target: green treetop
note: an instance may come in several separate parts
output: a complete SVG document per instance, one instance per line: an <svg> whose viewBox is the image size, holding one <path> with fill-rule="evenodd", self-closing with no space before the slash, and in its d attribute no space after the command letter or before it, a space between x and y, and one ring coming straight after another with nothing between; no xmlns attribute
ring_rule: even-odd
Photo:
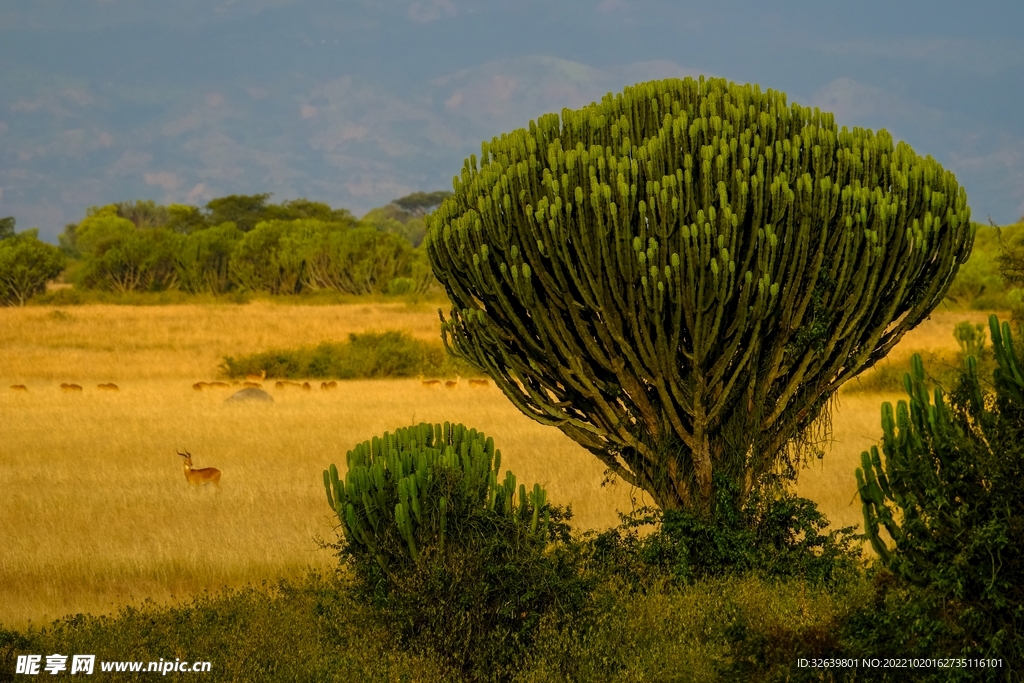
<svg viewBox="0 0 1024 683"><path fill-rule="evenodd" d="M34 294L45 292L47 282L61 274L65 264L64 254L55 246L42 242L38 238L38 229L34 228L15 234L14 230L15 222L14 218L0 219L0 306L13 305L23 306Z"/></svg>
<svg viewBox="0 0 1024 683"><path fill-rule="evenodd" d="M555 426L593 453L624 480L649 492L660 507L708 510L714 470L735 479L746 492L763 475L789 463L811 442L814 422L841 385L879 360L939 303L971 249L973 234L965 193L951 173L880 131L838 128L830 114L786 103L784 93L704 78L643 83L582 109L547 115L521 129L484 143L479 164L474 154L454 181L455 193L428 217L427 249L435 273L453 303L450 319L442 319L442 336L450 351L487 372L520 410L538 422Z"/></svg>

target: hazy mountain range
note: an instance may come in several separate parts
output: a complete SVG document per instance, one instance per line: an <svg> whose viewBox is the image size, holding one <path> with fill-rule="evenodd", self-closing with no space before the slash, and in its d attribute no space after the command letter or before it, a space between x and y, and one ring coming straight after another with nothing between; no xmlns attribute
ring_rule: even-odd
<svg viewBox="0 0 1024 683"><path fill-rule="evenodd" d="M793 101L833 111L840 125L885 128L954 172L966 188L976 220L1008 223L1024 213L1024 2L877 2L837 3L729 1L710 3L621 0L580 1L363 0L174 0L5 0L0 7L0 216L15 215L19 230L37 225L51 242L66 223L80 220L88 206L133 199L199 204L222 195L273 192L273 202L302 196L361 213L416 190L448 189L464 158L479 150L480 141L525 124L542 113L583 105L631 83L658 78L703 74L785 91Z"/></svg>

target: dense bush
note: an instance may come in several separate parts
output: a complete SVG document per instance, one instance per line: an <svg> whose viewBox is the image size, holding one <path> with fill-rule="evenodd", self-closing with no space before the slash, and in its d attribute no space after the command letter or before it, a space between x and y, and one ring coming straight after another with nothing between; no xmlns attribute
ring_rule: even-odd
<svg viewBox="0 0 1024 683"><path fill-rule="evenodd" d="M468 376L476 372L473 368L446 355L441 344L416 339L407 333L399 331L350 333L347 342L324 342L314 347L266 351L237 358L227 356L221 366L228 376L234 378L259 373L265 369L267 379L365 379L395 377L414 377L421 374L449 377L464 373Z"/></svg>
<svg viewBox="0 0 1024 683"><path fill-rule="evenodd" d="M181 289L193 294L203 293L220 294L228 292L233 286L230 269L231 258L243 233L233 224L229 222L187 234L180 238L175 255L175 265Z"/></svg>
<svg viewBox="0 0 1024 683"><path fill-rule="evenodd" d="M735 484L723 476L717 484L713 518L708 519L689 511L643 508L631 515L623 515L621 526L597 536L593 542L597 561L636 587L645 587L665 575L680 584L733 574L754 573L766 578L797 578L834 584L850 575L856 568L859 555L852 526L825 533L829 523L813 502L789 493L779 479L768 479L742 502ZM643 527L652 527L651 533L640 535Z"/></svg>
<svg viewBox="0 0 1024 683"><path fill-rule="evenodd" d="M65 264L65 257L57 248L38 240L36 229L17 234L13 233L14 219L6 219L6 224L0 223L0 306L9 305L23 306L30 298L45 291L47 282L61 273ZM2 229L9 225L9 230Z"/></svg>
<svg viewBox="0 0 1024 683"><path fill-rule="evenodd" d="M904 382L910 401L900 401L894 414L891 403L882 405L883 457L875 446L863 454L857 476L865 517L865 530L882 561L899 581L909 585L915 599L904 602L896 613L904 621L897 634L933 651L940 645L950 652L970 657L1001 657L1018 670L1024 669L1024 459L1024 366L1020 365L1007 322L1001 328L995 315L990 318L991 343L998 366L993 373L993 390L983 390L975 357L969 356L948 404L941 389L935 389L933 405L925 385L922 360L915 356Z"/></svg>
<svg viewBox="0 0 1024 683"><path fill-rule="evenodd" d="M119 292L158 290L173 288L177 283L177 275L174 265L174 257L177 247L177 235L164 228L140 229L129 220L118 215L116 205L91 209L87 218L80 223L75 231L76 249L82 254L83 260L76 284L83 287Z"/></svg>

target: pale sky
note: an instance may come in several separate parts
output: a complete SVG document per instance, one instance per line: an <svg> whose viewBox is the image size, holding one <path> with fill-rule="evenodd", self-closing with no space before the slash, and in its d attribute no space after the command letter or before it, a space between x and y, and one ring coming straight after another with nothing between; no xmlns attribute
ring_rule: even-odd
<svg viewBox="0 0 1024 683"><path fill-rule="evenodd" d="M457 0L4 0L0 8L0 216L15 215L18 230L39 226L42 238L53 241L66 223L80 221L89 206L135 199L200 204L216 196L272 192L272 202L305 196L359 214L416 190L448 189L468 154L479 152L481 141L522 126L543 113L581 106L639 81L702 74L784 91L791 101L832 111L839 125L884 129L954 172L967 193L974 220L1010 223L1024 212L1024 2L874 2L657 1Z"/></svg>

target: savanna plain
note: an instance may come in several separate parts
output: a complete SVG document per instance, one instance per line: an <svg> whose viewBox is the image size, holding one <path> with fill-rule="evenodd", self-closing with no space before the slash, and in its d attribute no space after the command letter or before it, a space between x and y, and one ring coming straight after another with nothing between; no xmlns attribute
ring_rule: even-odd
<svg viewBox="0 0 1024 683"><path fill-rule="evenodd" d="M344 468L345 453L363 439L418 422L461 422L494 437L507 467L523 481L544 484L552 503L572 506L574 529L602 531L650 500L621 481L606 483L602 464L558 431L524 418L495 386L442 375L396 379L339 381L336 389L324 389L311 377L309 390L262 381L273 402L224 402L240 387L224 375L224 358L344 340L351 334L397 330L436 344L440 302L410 299L313 306L267 299L237 304L27 306L0 310L0 628L35 629L76 613L113 614L149 601L170 606L229 589L300 580L311 570L327 576L339 563L323 542L335 542L337 519L327 506L321 474L332 462ZM810 596L799 583L775 588L746 580L671 597L656 593L636 598L636 608L619 616L632 635L627 644L607 642L626 662L623 675L640 670L656 680L719 680L708 661L711 635L696 632L721 622L722 595L742 613L764 614L770 624L798 618L811 635L838 608L827 594ZM957 365L961 354L951 331L958 322L985 323L988 312L940 309L903 339L886 360L846 385L821 423L830 425L830 438L820 443L822 455L802 467L795 493L814 501L835 527L859 525L861 517L854 475L862 451L881 439L880 404L904 397L898 385L913 352L923 353L928 368ZM428 673L434 659L410 658L382 669L379 657L393 657L370 647L359 670L393 681L396 670L422 672L407 680L450 680ZM221 469L220 488L188 486L177 453L188 451L197 466ZM264 602L250 596L229 604L246 609L250 621ZM352 623L350 637L365 643L371 632ZM272 630L275 616L270 613L253 623ZM310 610L323 608L314 583ZM195 383L220 380L227 386L194 388ZM121 617L122 628L136 628L131 615ZM61 390L61 384L79 384L81 391ZM534 672L529 680L559 680ZM272 680L255 671L246 680ZM726 649L715 656L736 658ZM188 618L208 618L196 610Z"/></svg>
<svg viewBox="0 0 1024 683"><path fill-rule="evenodd" d="M360 303L313 306L257 301L244 305L219 305L30 307L0 309L0 546L0 624L17 630L75 613L103 614L148 600L167 604L209 591L301 576L308 569L329 571L338 561L318 540L334 541L336 519L326 505L321 472L333 462L343 469L346 452L363 439L418 422L461 422L493 436L507 466L525 482L541 482L554 503L573 506L575 528L601 530L618 524L618 514L651 502L621 481L603 486L604 468L594 457L553 428L541 426L519 413L493 384L471 386L465 377L452 388L426 386L421 378L342 381L336 390L283 388L264 381L273 403L226 403L224 399L240 387L193 389L194 382L226 379L220 366L226 357L343 339L353 332L401 330L428 341L439 340L438 303ZM796 492L815 501L836 527L860 524L861 514L854 476L861 452L880 440L879 406L903 396L875 390L883 373L904 373L914 351L941 362L956 362L958 347L951 330L959 321L985 322L988 312L939 310L906 337L885 362L846 385L831 413L832 439L821 446L825 456L802 469ZM189 487L177 451L191 451L197 468L216 467L223 472L220 489ZM61 383L79 384L83 391L63 392ZM96 388L105 383L117 384L117 391Z"/></svg>

